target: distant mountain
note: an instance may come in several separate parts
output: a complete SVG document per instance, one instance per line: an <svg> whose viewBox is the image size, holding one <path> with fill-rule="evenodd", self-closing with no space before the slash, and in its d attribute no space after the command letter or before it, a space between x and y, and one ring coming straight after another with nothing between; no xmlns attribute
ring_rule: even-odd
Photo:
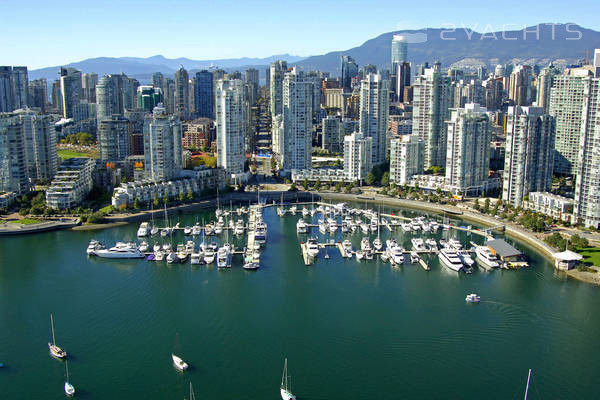
<svg viewBox="0 0 600 400"><path fill-rule="evenodd" d="M518 30L502 32L478 32L468 29L458 28L454 30L434 28L391 32L385 33L365 42L360 46L345 50L304 58L287 54L261 58L218 59L212 60L195 60L186 58L168 59L161 55L146 58L128 57L113 58L105 57L88 59L65 65L87 72L96 72L99 76L122 72L145 83L151 80L152 72L161 72L167 75L173 75L180 65L192 72L214 66L230 71L235 70L243 71L251 67L259 69L262 81L265 67L273 61L280 59L286 60L290 66L295 65L301 66L307 71L312 70L327 71L338 77L340 66L340 58L341 54L352 56L360 66L372 63L380 68L390 68L391 60L391 43L393 35L401 33L409 37L408 52L408 59L414 66L428 62L441 61L443 69L454 65L466 68L484 65L491 68L498 64L505 64L511 62L544 65L553 62L559 66L574 63L586 57L586 51L593 52L593 48L600 48L600 32L584 28L575 24L546 24ZM59 66L29 71L29 79L45 78L51 81L57 78Z"/></svg>
<svg viewBox="0 0 600 400"><path fill-rule="evenodd" d="M73 63L62 65L75 68L85 72L95 72L100 76L122 72L143 82L150 81L153 72L161 72L166 75L173 75L182 64L188 70L199 70L208 68L212 66L218 67L228 70L244 70L251 67L262 68L276 60L283 59L291 63L295 63L303 59L303 57L284 54L261 58L249 58L202 60L194 60L186 58L169 59L159 55L146 58L128 57L121 57L117 58L107 57L92 58ZM29 71L29 79L45 78L50 81L57 79L60 66L55 66Z"/></svg>
<svg viewBox="0 0 600 400"><path fill-rule="evenodd" d="M309 57L297 63L306 70L328 71L337 76L340 71L340 58L341 54L352 56L359 65L373 64L381 68L391 68L391 42L394 34L405 34L409 37L408 52L408 59L414 66L428 62L441 61L443 69L452 65L469 66L485 65L489 67L510 62L546 65L550 62L562 65L575 62L586 57L586 51L593 53L593 48L600 48L600 32L584 28L574 24L541 24L536 27L530 27L520 30L501 32L486 32L480 33L467 29L457 28L453 33L447 29L426 28L428 29L389 32L367 41L360 46L343 51L336 51L322 55Z"/></svg>

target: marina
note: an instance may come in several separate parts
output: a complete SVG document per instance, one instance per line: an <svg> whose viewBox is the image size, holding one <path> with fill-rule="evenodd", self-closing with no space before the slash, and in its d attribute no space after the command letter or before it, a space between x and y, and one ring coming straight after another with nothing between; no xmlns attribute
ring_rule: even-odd
<svg viewBox="0 0 600 400"><path fill-rule="evenodd" d="M487 236L449 227L464 226L463 221L408 211L383 209L380 221L379 233L370 227L377 205L363 215L329 211L325 235L314 226L306 233L297 233L298 219L317 226L322 214L309 204L278 215L276 206L255 205L261 213L223 215L222 234L185 234L185 227L216 227L219 219L213 211L169 217L170 225L158 218L155 225L175 228L167 236L153 235L138 238L139 223L97 232L56 231L36 237L11 238L0 242L0 253L8 262L2 263L3 293L15 301L0 303L3 321L18 328L0 335L1 360L7 365L0 374L20 387L18 394L10 384L4 389L7 397L57 398L64 395L65 363L48 356L46 342L53 343L48 315L53 312L57 344L69 353L69 382L76 390L76 397L114 398L118 387L118 397L179 398L189 396L192 381L197 398L276 398L283 360L288 357L288 393L299 398L388 398L399 391L402 397L451 398L478 398L482 387L505 399L524 389L528 366L538 370L537 386L543 398L562 392L576 398L593 398L592 371L598 351L596 341L580 332L597 329L600 320L588 311L600 305L595 289L558 278L551 264L527 247L497 235L523 254L531 267L517 270L481 267L476 251L487 254ZM440 263L439 254L443 248L460 245L476 263L471 274L456 273ZM103 245L110 250L117 242L148 246L143 258L111 259L86 254ZM439 228L434 228L405 231L397 221L411 222L419 217L424 223L438 222ZM232 251L231 268L217 268L217 252L228 243ZM480 368L469 370L469 378L478 385L455 385L465 375L461 366L475 364ZM148 260L150 255L171 250L175 262ZM50 256L26 251L33 241L42 241ZM229 225L242 218L245 234L235 235ZM346 216L366 224L368 232L351 228ZM300 251L303 241L313 263L307 269ZM252 237L260 220L264 227L262 244ZM534 363L532 348L544 348L549 341L555 344L553 354L536 350ZM242 374L231 380L232 369L255 370L251 377ZM414 251L414 238L421 238L428 251ZM171 357L178 356L189 368L180 372ZM143 379L131 370L131 359L144 371ZM391 381L378 381L383 369L390 371ZM469 304L467 294L480 296L480 304ZM578 365L577 373L564 370L563 365ZM176 254L191 251L190 241L194 250L185 260ZM493 359L481 359L482 351L492 352ZM257 252L259 270L247 269L252 266ZM335 218L337 229L332 230L329 218ZM375 239L380 238L382 250L376 250ZM561 367L551 361L558 356L562 360ZM435 240L438 251L432 249L429 239ZM364 258L356 260L356 252L362 252ZM56 290L67 282L68 290ZM430 363L435 358L444 364Z"/></svg>

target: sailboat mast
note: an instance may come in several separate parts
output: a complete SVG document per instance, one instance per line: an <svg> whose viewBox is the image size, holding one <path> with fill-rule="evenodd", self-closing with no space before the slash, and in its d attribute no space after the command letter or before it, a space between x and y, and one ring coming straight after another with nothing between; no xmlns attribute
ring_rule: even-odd
<svg viewBox="0 0 600 400"><path fill-rule="evenodd" d="M53 316L52 314L50 315L51 319L51 325L52 335L53 345L55 345L55 336L53 322Z"/></svg>
<svg viewBox="0 0 600 400"><path fill-rule="evenodd" d="M287 390L287 358L285 358L284 364L284 368L282 377L282 381L281 386Z"/></svg>
<svg viewBox="0 0 600 400"><path fill-rule="evenodd" d="M529 369L528 378L525 392L524 399L525 400L527 400L529 386L531 374L531 369Z"/></svg>

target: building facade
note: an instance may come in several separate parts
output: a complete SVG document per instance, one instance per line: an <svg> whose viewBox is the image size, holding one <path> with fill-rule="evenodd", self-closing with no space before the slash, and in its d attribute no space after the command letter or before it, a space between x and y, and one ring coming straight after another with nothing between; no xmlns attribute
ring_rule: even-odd
<svg viewBox="0 0 600 400"><path fill-rule="evenodd" d="M62 162L46 193L46 203L47 207L55 209L71 209L78 206L83 202L93 186L92 174L96 166L95 160L88 158L72 158Z"/></svg>
<svg viewBox="0 0 600 400"><path fill-rule="evenodd" d="M177 176L182 168L182 126L181 122L177 116L167 115L166 110L162 107L156 107L151 115L146 117L144 127L144 145L145 167L146 178L155 181L162 181L171 179Z"/></svg>
<svg viewBox="0 0 600 400"><path fill-rule="evenodd" d="M387 150L387 129L389 110L389 80L383 79L382 74L369 74L361 81L360 98L360 131L364 137L371 137L373 148L371 152L372 158L372 165L377 165L386 162Z"/></svg>
<svg viewBox="0 0 600 400"><path fill-rule="evenodd" d="M366 137L360 132L356 132L350 135L344 137L344 174L349 180L362 182L365 179L372 168L372 161L373 137Z"/></svg>
<svg viewBox="0 0 600 400"><path fill-rule="evenodd" d="M403 185L408 184L413 175L419 174L423 174L423 153L424 145L423 140L416 135L406 135L400 138L391 140L390 145L390 182L399 185Z"/></svg>
<svg viewBox="0 0 600 400"><path fill-rule="evenodd" d="M50 181L55 174L58 167L57 144L57 137L53 118L49 115L44 115L28 109L15 111L19 118L22 124L25 155L27 166L27 175L30 181Z"/></svg>
<svg viewBox="0 0 600 400"><path fill-rule="evenodd" d="M74 108L80 104L82 91L82 81L81 72L73 68L68 68L60 67L60 88L62 104L63 118L73 118L74 114Z"/></svg>
<svg viewBox="0 0 600 400"><path fill-rule="evenodd" d="M97 140L100 160L104 162L124 161L131 153L131 144L132 125L128 119L118 115L114 115L109 118L104 118L99 122Z"/></svg>
<svg viewBox="0 0 600 400"><path fill-rule="evenodd" d="M327 150L331 153L339 153L343 151L343 140L344 136L339 118L334 116L328 116L322 120L322 149Z"/></svg>
<svg viewBox="0 0 600 400"><path fill-rule="evenodd" d="M218 80L216 90L216 120L217 142L217 166L223 168L231 179L235 180L240 179L244 172L245 154L245 139L246 129L244 87L243 82L239 79L233 79L231 80Z"/></svg>
<svg viewBox="0 0 600 400"><path fill-rule="evenodd" d="M270 106L271 116L282 114L283 108L283 81L288 67L286 61L278 60L270 64L270 78L269 82L270 94Z"/></svg>
<svg viewBox="0 0 600 400"><path fill-rule="evenodd" d="M529 107L513 106L508 108L507 119L505 162L503 176L503 190L502 199L517 207L521 206L524 198L531 192L547 191L551 188L552 182L554 137L554 118L544 113L542 107Z"/></svg>
<svg viewBox="0 0 600 400"><path fill-rule="evenodd" d="M28 192L29 188L27 172L27 162L23 130L23 123L17 114L13 113L0 113L0 192L12 192L20 195Z"/></svg>

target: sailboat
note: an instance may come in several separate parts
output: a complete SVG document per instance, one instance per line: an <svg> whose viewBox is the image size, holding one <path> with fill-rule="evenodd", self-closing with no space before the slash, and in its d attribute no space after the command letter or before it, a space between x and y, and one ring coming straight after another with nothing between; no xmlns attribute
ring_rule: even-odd
<svg viewBox="0 0 600 400"><path fill-rule="evenodd" d="M167 210L166 203L164 205L165 223L165 229L164 227L161 231L161 235L162 237L166 237L170 232L172 232L171 228L169 227L169 223Z"/></svg>
<svg viewBox="0 0 600 400"><path fill-rule="evenodd" d="M153 203L152 201L151 210L151 215L152 221L150 229L150 235L152 236L156 235L159 231L158 227L155 225L154 218Z"/></svg>
<svg viewBox="0 0 600 400"><path fill-rule="evenodd" d="M285 358L281 386L280 390L281 396L283 400L296 400L296 397L290 392L289 387L289 377L287 373L287 358Z"/></svg>
<svg viewBox="0 0 600 400"><path fill-rule="evenodd" d="M65 361L66 373L66 380L64 386L64 390L67 396L73 396L75 392L75 390L74 386L70 383L69 378L68 365L68 361Z"/></svg>
<svg viewBox="0 0 600 400"><path fill-rule="evenodd" d="M61 359L65 359L67 357L67 353L61 348L55 344L55 334L54 332L53 317L51 313L50 317L51 321L52 337L52 343L48 343L49 350L51 355L54 357Z"/></svg>
<svg viewBox="0 0 600 400"><path fill-rule="evenodd" d="M177 369L182 372L188 369L188 364L179 357L173 354L172 355L172 360L175 367Z"/></svg>

